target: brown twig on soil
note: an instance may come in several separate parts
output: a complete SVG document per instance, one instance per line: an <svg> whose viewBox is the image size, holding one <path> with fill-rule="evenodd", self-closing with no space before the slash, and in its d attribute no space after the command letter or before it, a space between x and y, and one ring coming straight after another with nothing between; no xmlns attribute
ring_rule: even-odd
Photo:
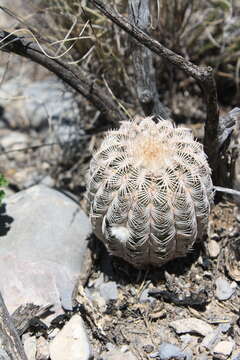
<svg viewBox="0 0 240 360"><path fill-rule="evenodd" d="M1 294L0 292L0 338L1 348L7 353L10 360L27 360L26 354L25 353L20 339L16 329L10 316L7 309Z"/></svg>
<svg viewBox="0 0 240 360"><path fill-rule="evenodd" d="M205 151L208 156L208 160L213 172L212 176L215 184L219 184L219 167L221 162L219 149L222 147L222 134L225 130L225 126L219 126L219 110L218 106L216 85L213 70L211 67L201 67L196 65L170 50L148 35L137 26L128 22L128 20L113 9L100 0L89 0L99 11L139 42L158 55L164 58L173 65L177 67L196 80L202 89L205 98L207 115L205 126L205 130L204 143Z"/></svg>
<svg viewBox="0 0 240 360"><path fill-rule="evenodd" d="M153 54L147 47L130 37L132 49L132 57L136 83L136 88L139 101L146 116L153 115L159 115L164 118L168 118L168 113L163 105L159 100L156 84L156 76L153 64ZM150 26L150 19L149 0L128 0L129 14L129 22L137 26L147 34Z"/></svg>
<svg viewBox="0 0 240 360"><path fill-rule="evenodd" d="M9 33L3 30L0 30L0 50L11 53L14 53L29 59L41 65L59 77L62 80L92 103L101 113L105 115L108 121L118 123L121 121L126 119L126 115L103 89L96 84L97 79L95 79L87 73L85 73L78 67L67 64L60 60L51 58L44 54L37 44L30 40L22 36L18 36Z"/></svg>

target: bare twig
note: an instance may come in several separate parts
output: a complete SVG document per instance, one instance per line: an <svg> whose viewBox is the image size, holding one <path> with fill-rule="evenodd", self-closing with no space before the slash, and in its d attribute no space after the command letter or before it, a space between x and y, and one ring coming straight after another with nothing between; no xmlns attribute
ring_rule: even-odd
<svg viewBox="0 0 240 360"><path fill-rule="evenodd" d="M99 87L96 83L97 79L94 79L91 75L91 79L89 79L90 75L84 72L80 69L65 63L60 60L47 57L40 49L38 45L27 39L22 36L17 36L4 31L0 30L0 42L2 51L14 53L29 59L41 65L58 76L61 79L79 93L83 95L87 99L106 116L107 120L117 123L127 118L126 116L122 111L109 96L104 93L104 90Z"/></svg>
<svg viewBox="0 0 240 360"><path fill-rule="evenodd" d="M232 195L239 196L240 198L240 191L232 189L219 186L214 186L214 190L218 192L220 192Z"/></svg>
<svg viewBox="0 0 240 360"><path fill-rule="evenodd" d="M167 118L168 116L167 112L164 106L160 103L156 85L156 79L155 70L153 66L153 57L152 53L148 48L141 44L130 36L132 48L132 56L135 75L137 92L139 100L145 115L159 115L164 118ZM129 22L137 26L147 34L150 26L150 21L149 0L128 0L129 8Z"/></svg>
<svg viewBox="0 0 240 360"><path fill-rule="evenodd" d="M0 292L0 341L1 347L8 355L10 360L27 360L21 341L17 332L13 324L13 322L9 314L1 294Z"/></svg>
<svg viewBox="0 0 240 360"><path fill-rule="evenodd" d="M130 24L126 18L121 15L115 10L111 8L100 0L88 0L103 14L142 44L155 53L164 58L173 65L174 65L196 80L202 88L206 103L207 115L205 126L205 134L204 141L205 151L208 156L209 162L213 172L213 179L215 183L218 183L218 170L220 162L220 155L219 150L222 146L221 139L221 132L224 131L224 127L219 127L219 111L218 107L216 85L212 67L200 67L183 58L183 57L177 54L165 47L160 43L152 38L134 24Z"/></svg>

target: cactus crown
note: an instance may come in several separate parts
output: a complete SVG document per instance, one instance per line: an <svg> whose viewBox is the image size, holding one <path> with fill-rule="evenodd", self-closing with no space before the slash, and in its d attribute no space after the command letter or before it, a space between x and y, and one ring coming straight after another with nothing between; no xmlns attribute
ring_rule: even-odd
<svg viewBox="0 0 240 360"><path fill-rule="evenodd" d="M136 267L143 267L149 264L160 266L171 259L185 255L191 248L196 239L206 228L213 192L210 170L201 144L195 141L190 130L183 128L175 128L170 121L161 119L156 122L149 117L142 120L140 124L135 121L123 122L119 129L110 131L99 148L94 155L90 165L88 191L88 197L91 208L90 215L95 234L104 242L111 253L125 259Z"/></svg>

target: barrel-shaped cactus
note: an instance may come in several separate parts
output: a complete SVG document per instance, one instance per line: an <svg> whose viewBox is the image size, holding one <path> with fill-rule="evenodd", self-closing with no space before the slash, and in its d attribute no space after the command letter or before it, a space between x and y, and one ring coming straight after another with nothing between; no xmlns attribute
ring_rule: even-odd
<svg viewBox="0 0 240 360"><path fill-rule="evenodd" d="M139 122L135 121L123 122L119 129L109 131L98 150L94 154L90 164L88 187L88 199L90 207L90 216L94 232L104 243L111 254L123 258L137 268L142 268L150 264L160 266L168 261L177 257L185 256L192 247L197 237L202 235L206 228L213 195L213 188L210 174L211 172L202 145L193 139L192 130L174 127L170 121L148 117Z"/></svg>

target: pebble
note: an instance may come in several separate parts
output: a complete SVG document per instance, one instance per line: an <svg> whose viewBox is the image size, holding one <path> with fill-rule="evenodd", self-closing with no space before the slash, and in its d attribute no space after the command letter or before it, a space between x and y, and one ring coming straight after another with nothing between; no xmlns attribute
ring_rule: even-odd
<svg viewBox="0 0 240 360"><path fill-rule="evenodd" d="M185 359L183 360L192 360L193 356L193 353L191 349L187 349L184 351L185 357Z"/></svg>
<svg viewBox="0 0 240 360"><path fill-rule="evenodd" d="M1 145L6 149L4 150L16 149L26 147L29 139L28 135L24 134L20 132L15 131L11 131L9 134L4 136L1 140Z"/></svg>
<svg viewBox="0 0 240 360"><path fill-rule="evenodd" d="M221 336L221 332L219 328L217 328L217 329L206 335L203 340L201 344L203 347L209 350L211 350L215 344L219 341Z"/></svg>
<svg viewBox="0 0 240 360"><path fill-rule="evenodd" d="M216 233L214 233L210 236L211 240L215 240L215 241L220 239L219 235Z"/></svg>
<svg viewBox="0 0 240 360"><path fill-rule="evenodd" d="M76 313L70 320L62 329L52 341L50 344L50 356L51 360L69 360L67 359L76 360L87 360L92 358L90 345L84 325L82 318Z"/></svg>
<svg viewBox="0 0 240 360"><path fill-rule="evenodd" d="M219 342L214 348L213 351L213 355L218 355L227 356L225 357L230 356L234 348L234 342L232 341L225 341L227 340Z"/></svg>
<svg viewBox="0 0 240 360"><path fill-rule="evenodd" d="M111 300L117 300L118 298L118 291L116 282L112 281L109 281L109 282L101 284L99 287L100 294L107 302Z"/></svg>
<svg viewBox="0 0 240 360"><path fill-rule="evenodd" d="M208 360L208 356L205 354L201 354L200 356L199 354L198 360Z"/></svg>
<svg viewBox="0 0 240 360"><path fill-rule="evenodd" d="M26 339L24 341L24 349L28 360L35 360L36 358L36 346L37 342L36 341L36 337L34 336L28 336L30 337L26 337Z"/></svg>
<svg viewBox="0 0 240 360"><path fill-rule="evenodd" d="M186 359L186 353L182 352L180 348L177 346L170 343L165 343L165 342L161 344L158 352L149 356L152 358L154 358L158 357L162 360L169 360L173 358L177 360L182 360Z"/></svg>
<svg viewBox="0 0 240 360"><path fill-rule="evenodd" d="M189 334L183 334L185 335L181 335L180 338L182 342L183 347L184 347L189 344L193 345L193 344L197 345L198 341L198 338L196 336L192 336Z"/></svg>
<svg viewBox="0 0 240 360"><path fill-rule="evenodd" d="M137 360L136 356L129 350L128 346L126 347L125 345L120 348L116 348L104 354L101 354L101 360Z"/></svg>
<svg viewBox="0 0 240 360"><path fill-rule="evenodd" d="M189 333L193 333L205 336L213 331L211 325L208 324L202 320L195 318L192 317L190 318L181 319L173 321L168 325L171 327L177 332L177 334Z"/></svg>
<svg viewBox="0 0 240 360"><path fill-rule="evenodd" d="M154 348L155 347L151 344L145 344L147 345L143 345L142 348L148 355L150 353L153 352Z"/></svg>
<svg viewBox="0 0 240 360"><path fill-rule="evenodd" d="M211 239L208 244L208 247L209 255L211 258L215 258L219 255L220 251L220 246L218 242L214 240Z"/></svg>
<svg viewBox="0 0 240 360"><path fill-rule="evenodd" d="M49 358L49 344L47 340L44 337L40 336L37 340L37 347L36 360L48 360Z"/></svg>
<svg viewBox="0 0 240 360"><path fill-rule="evenodd" d="M40 183L43 185L47 186L51 188L52 186L53 188L55 184L55 180L49 175L48 175L43 178L42 179Z"/></svg>
<svg viewBox="0 0 240 360"><path fill-rule="evenodd" d="M223 334L224 332L224 334L228 332L231 327L231 323L227 322L229 323L223 323L219 325L219 329Z"/></svg>
<svg viewBox="0 0 240 360"><path fill-rule="evenodd" d="M216 279L216 288L215 295L218 300L222 301L230 299L231 297L234 293L236 289L236 284L234 281L231 285L225 278L220 277Z"/></svg>

